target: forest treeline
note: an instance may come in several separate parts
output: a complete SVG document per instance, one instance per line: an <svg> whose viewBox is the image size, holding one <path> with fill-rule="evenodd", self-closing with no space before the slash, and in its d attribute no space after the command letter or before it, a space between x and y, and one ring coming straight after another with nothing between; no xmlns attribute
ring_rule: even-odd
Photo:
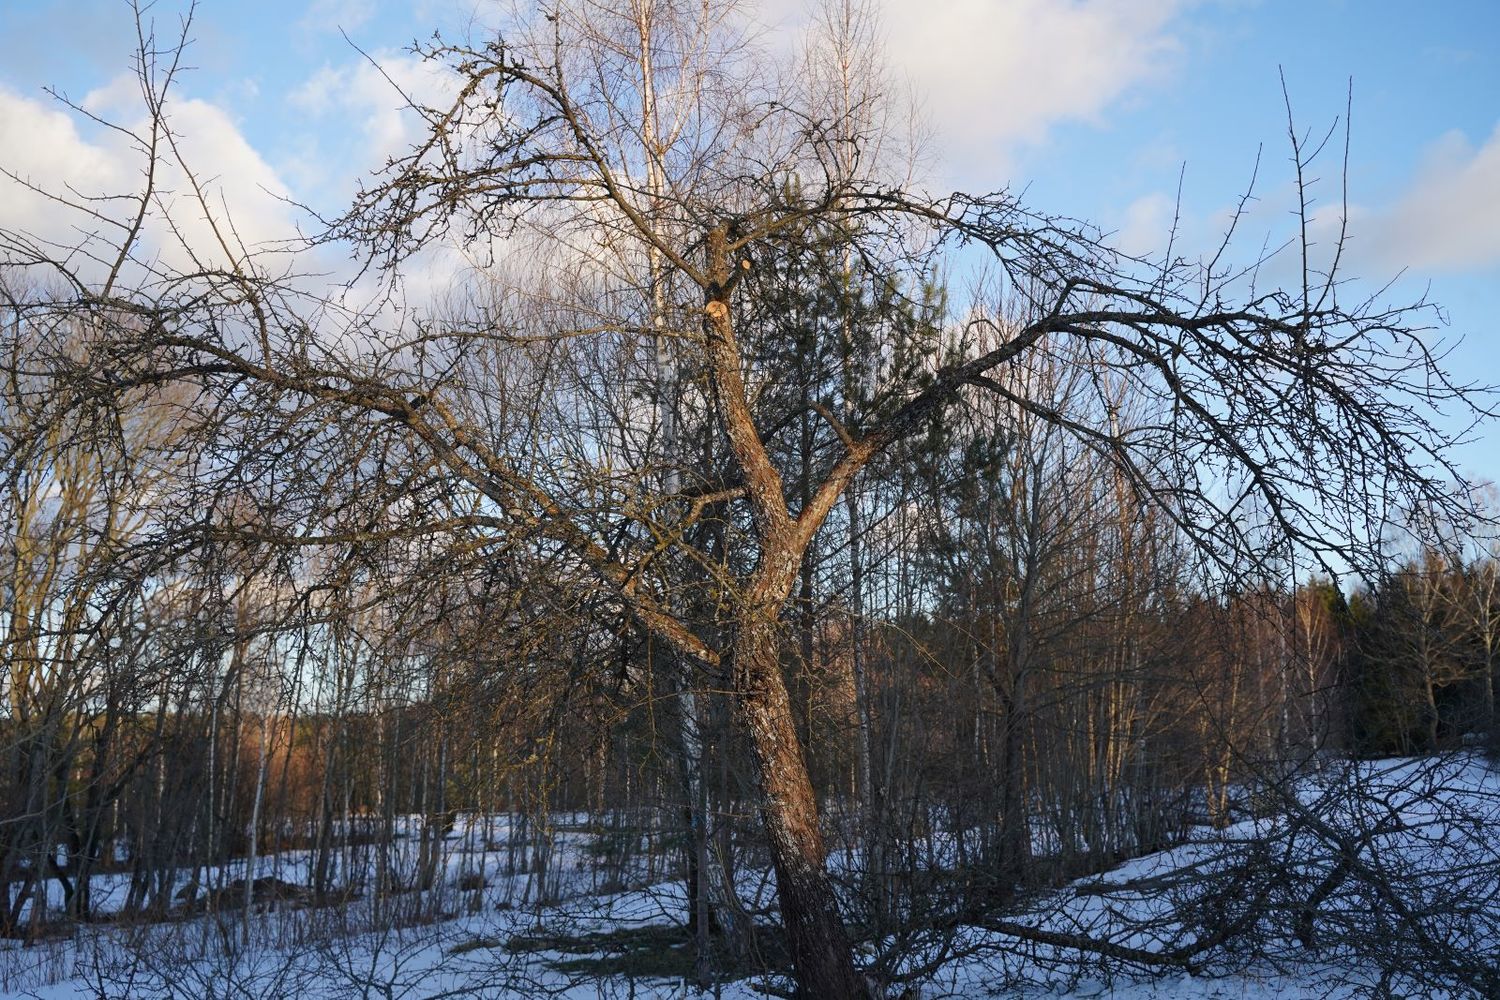
<svg viewBox="0 0 1500 1000"><path fill-rule="evenodd" d="M431 888L455 846L444 842L458 813L523 817L505 845L517 870L536 870L538 898L547 896L547 831L566 823L612 832L598 865L610 885L647 875L729 879L737 866L766 864L753 816L756 790L719 684L700 676L687 702L675 657L615 614L577 599L541 550L501 564L470 561L446 546L414 556L402 532L372 533L313 557L241 527L214 531L224 494L204 508L176 503L191 464L157 465L163 455L182 456L180 431L147 406L121 426L57 425L7 475L2 624L6 665L0 767L5 936L28 939L101 916L155 919L194 908L245 905L225 892L241 861L307 851L308 894L319 901ZM785 615L782 663L814 782L836 845L854 851L870 921L907 921L941 866L952 892L978 907L1179 842L1197 824L1224 825L1254 809L1254 791L1337 758L1419 754L1495 741L1500 562L1490 553L1391 558L1377 581L1345 592L1324 576L1207 592L1188 547L1100 467L1059 444L1047 426L1013 414L1004 443L969 412L874 471L828 538L802 562L800 591ZM95 878L126 874L129 893L101 914L90 891ZM142 464L113 449L128 436L152 444ZM171 499L174 517L153 521L142 495ZM36 905L49 881L62 888L62 907ZM416 867L397 841L420 840ZM807 425L792 445L819 446Z"/></svg>

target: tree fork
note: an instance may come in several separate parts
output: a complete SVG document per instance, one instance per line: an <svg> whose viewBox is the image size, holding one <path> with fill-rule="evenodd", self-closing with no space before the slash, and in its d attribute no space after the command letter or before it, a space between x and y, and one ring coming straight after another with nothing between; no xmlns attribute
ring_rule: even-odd
<svg viewBox="0 0 1500 1000"><path fill-rule="evenodd" d="M826 867L826 850L819 825L817 804L779 659L779 613L789 597L820 516L804 509L802 522L794 522L787 511L784 485L755 426L743 380L730 299L737 276L726 249L728 226L720 226L706 233L708 286L705 297L703 326L707 360L731 449L744 476L761 556L738 620L731 661L736 715L750 737L754 774L761 798L760 811L770 847L785 932L800 993L807 998L861 998L870 995L853 963L852 950ZM823 514L832 501L824 499Z"/></svg>

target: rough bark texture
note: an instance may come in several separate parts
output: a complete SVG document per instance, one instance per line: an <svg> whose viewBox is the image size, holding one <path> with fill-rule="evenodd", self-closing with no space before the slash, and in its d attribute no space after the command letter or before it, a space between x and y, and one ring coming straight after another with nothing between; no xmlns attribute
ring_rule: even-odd
<svg viewBox="0 0 1500 1000"><path fill-rule="evenodd" d="M862 978L853 966L851 948L825 864L826 851L818 821L818 811L779 662L777 639L778 623L773 613L767 612L741 621L734 651L735 706L751 741L755 773L761 796L761 817L769 840L781 911L801 996L808 998L860 998L869 995Z"/></svg>

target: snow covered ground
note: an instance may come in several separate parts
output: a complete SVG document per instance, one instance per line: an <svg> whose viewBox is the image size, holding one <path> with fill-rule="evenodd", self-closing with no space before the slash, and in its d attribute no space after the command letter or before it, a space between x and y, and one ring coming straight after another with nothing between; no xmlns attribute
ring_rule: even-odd
<svg viewBox="0 0 1500 1000"><path fill-rule="evenodd" d="M1479 756L1334 766L1300 781L1296 797L1222 830L1198 829L1189 842L1032 897L1005 914L901 941L894 968L926 972L892 987L890 996L941 997L1316 998L1485 996L1500 965L1500 776ZM691 967L682 885L633 867L624 887L602 881L595 865L601 836L575 817L560 817L547 838L548 879L495 845L507 834L504 818L461 819L445 844L444 871L431 890L354 899L341 906L263 905L142 926L99 923L29 947L0 942L0 996L52 999L88 997L399 1000L452 997L668 998L696 995L683 978ZM308 857L292 853L259 860L257 875L305 884ZM765 872L746 871L739 887L749 910L770 912L773 896ZM719 983L709 994L734 1000L760 997L764 976ZM124 875L101 878L95 889L106 913L124 898ZM893 942L870 942L866 954L893 953Z"/></svg>

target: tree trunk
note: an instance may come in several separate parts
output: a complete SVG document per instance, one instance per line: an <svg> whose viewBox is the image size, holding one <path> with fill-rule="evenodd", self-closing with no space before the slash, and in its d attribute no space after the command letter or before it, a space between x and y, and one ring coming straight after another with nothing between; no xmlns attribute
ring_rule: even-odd
<svg viewBox="0 0 1500 1000"><path fill-rule="evenodd" d="M1031 846L1026 791L1026 775L1024 749L1024 677L1018 675L1012 681L1013 689L1002 697L1004 736L1004 767L1001 791L1001 849L1000 853L1001 897L1005 901L1012 897L1030 862Z"/></svg>
<svg viewBox="0 0 1500 1000"><path fill-rule="evenodd" d="M268 742L267 710L262 707L259 728L259 742L255 789L250 820L246 860L246 869L241 932L241 945L248 945L250 938L250 925L258 863L258 841L265 787L267 778Z"/></svg>
<svg viewBox="0 0 1500 1000"><path fill-rule="evenodd" d="M825 864L826 851L819 826L816 802L779 661L776 618L773 611L749 611L741 618L733 655L736 713L750 738L754 773L761 795L760 812L769 842L782 916L800 997L834 1000L865 997L869 993L853 964L851 948Z"/></svg>
<svg viewBox="0 0 1500 1000"><path fill-rule="evenodd" d="M848 520L851 630L851 666L853 677L857 718L857 759L860 818L860 840L865 852L866 870L873 874L884 865L879 823L880 798L874 782L872 744L873 714L864 651L864 603L861 511L858 497L851 486L845 497Z"/></svg>
<svg viewBox="0 0 1500 1000"><path fill-rule="evenodd" d="M679 688L679 733L681 740L679 768L683 784L686 824L691 836L687 854L688 919L695 941L695 976L703 989L712 983L715 936L724 955L732 961L743 956L750 932L741 919L741 906L733 896L733 884L720 855L713 849L708 790L704 772L708 756L703 738L699 704L689 665L672 653L672 658L672 670Z"/></svg>
<svg viewBox="0 0 1500 1000"><path fill-rule="evenodd" d="M1490 735L1492 744L1500 744L1500 716L1497 716L1497 687L1500 687L1500 676L1495 667L1496 658L1493 646L1493 641L1487 631L1484 644L1485 648L1482 686L1486 732Z"/></svg>

